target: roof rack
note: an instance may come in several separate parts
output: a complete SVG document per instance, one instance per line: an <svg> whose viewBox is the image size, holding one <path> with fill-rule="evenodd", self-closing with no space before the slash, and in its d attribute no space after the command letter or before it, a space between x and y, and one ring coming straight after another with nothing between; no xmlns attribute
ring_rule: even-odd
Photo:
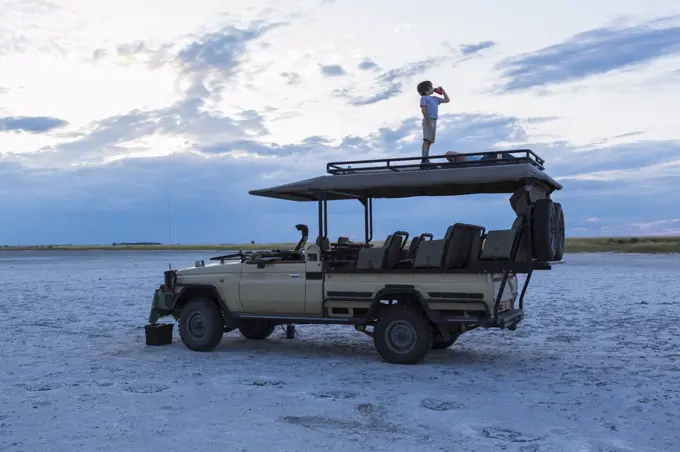
<svg viewBox="0 0 680 452"><path fill-rule="evenodd" d="M429 163L422 163L422 157L400 157L380 159L332 162L327 163L327 173L335 175L380 172L416 171L434 168L456 168L524 164L529 163L544 171L545 161L530 149L520 149L516 150L510 150L490 151L474 153L462 153L457 156L472 157L479 157L483 159L468 160L457 162L450 162L446 155L429 156Z"/></svg>

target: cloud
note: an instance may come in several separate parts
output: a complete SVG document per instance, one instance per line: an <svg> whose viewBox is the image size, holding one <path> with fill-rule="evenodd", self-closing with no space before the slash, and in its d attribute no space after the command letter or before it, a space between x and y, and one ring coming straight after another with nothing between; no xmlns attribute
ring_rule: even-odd
<svg viewBox="0 0 680 452"><path fill-rule="evenodd" d="M229 75L236 69L238 57L245 53L247 43L263 35L265 31L272 28L272 25L266 26L255 25L245 29L240 29L231 25L214 32L208 33L184 48L178 53L178 58L184 65L186 72L202 72L210 70L217 70Z"/></svg>
<svg viewBox="0 0 680 452"><path fill-rule="evenodd" d="M584 181L619 182L623 181L630 182L652 179L674 178L680 177L680 159L651 164L637 168L622 168L606 170L600 170L564 176L560 177L560 180L569 181L569 180ZM615 164L617 162L610 162Z"/></svg>
<svg viewBox="0 0 680 452"><path fill-rule="evenodd" d="M32 117L20 116L18 117L0 117L0 132L5 131L19 131L37 134L47 132L53 129L65 126L67 122L61 119L50 117Z"/></svg>
<svg viewBox="0 0 680 452"><path fill-rule="evenodd" d="M393 98L403 93L404 86L417 76L427 78L427 72L444 63L455 61L452 55L442 55L421 60L403 65L403 66L383 71L373 60L366 58L357 67L363 71L375 71L379 74L365 86L355 84L334 90L333 93L338 97L346 99L350 105L361 106L373 104ZM463 60L471 58L484 50L496 45L494 41L483 41L478 43L464 44L457 47L456 52L463 55Z"/></svg>
<svg viewBox="0 0 680 452"><path fill-rule="evenodd" d="M498 43L414 25L410 29L394 25L415 21L407 12L388 23L379 22L381 11L366 11L366 15L340 29L330 29L337 19L330 8L297 7L298 16L277 10L266 18L273 21L285 21L286 30L269 33L283 22L250 21L248 18L263 17L257 7L230 10L229 17L218 14L224 8L194 13L185 5L167 12L165 25L143 30L143 21L113 32L79 28L92 19L84 9L79 20L45 30L38 21L22 49L31 52L30 61L20 68L22 55L5 56L2 61L18 70L0 73L0 84L12 90L2 95L2 115L13 118L36 112L69 121L69 129L44 134L0 133L0 242L110 243L114 241L167 240L168 223L172 226L172 240L182 242L262 241L297 240L294 224L305 221L315 234L316 206L247 196L248 190L324 174L325 162L403 156L419 157L422 128L407 99L416 95L415 84L424 79L456 79L468 87L452 108L441 108L437 139L431 154L531 147L547 161L548 173L563 182L565 190L555 194L567 212L567 229L584 235L636 231L632 225L647 225L643 232L671 231L679 226L667 220L675 219L680 193L668 188L680 183L680 149L670 118L673 117L674 85L667 80L664 88L623 84L608 92L566 99L557 109L533 93L522 93L520 101L485 96L486 63L459 70L458 65L512 48L518 41L504 32ZM448 225L460 220L489 228L507 228L514 218L505 195L479 195L459 199L376 200L376 238L383 238L397 228L442 236ZM611 26L586 33L554 46L502 61L506 84L527 82L534 87L556 74L567 81L582 78L574 66L599 63L605 69L609 59L601 46L627 45ZM54 67L60 81L72 75L106 73L114 81L119 79L107 66L120 64L122 73L133 74L129 88L146 92L139 80L148 75L152 83L168 87L156 99L132 97L121 103L101 98L100 105L113 104L95 112L67 100L91 91L75 81L67 95L58 92L35 67ZM360 237L363 231L362 207L356 201L329 205L331 235ZM578 105L606 104L612 94L621 105L634 105L642 122L627 122L618 103L610 114L590 109L585 116L578 114ZM42 63L40 49L62 28L68 37L57 41L70 51ZM482 37L495 33L501 10L473 25ZM352 74L329 80L320 79L318 62L343 62L335 72ZM367 47L359 30L368 25L388 38ZM447 39L457 40L425 55L413 43L422 38L438 44ZM368 113L353 107L395 98L388 109ZM535 49L548 45L541 31L521 41ZM651 23L643 37L654 36L650 30L672 30L671 21ZM668 60L658 66L665 77L678 69ZM15 27L1 38L20 38L27 27ZM218 24L201 33L188 34L206 20ZM339 12L347 6L342 1L331 7ZM471 114L449 114L450 111L468 111ZM572 30L579 23L563 23Z"/></svg>
<svg viewBox="0 0 680 452"><path fill-rule="evenodd" d="M107 118L91 125L88 131L75 139L41 149L38 158L43 158L43 164L60 166L76 163L98 163L109 157L126 154L137 151L152 151L152 146L139 146L138 140L148 137L175 137L180 150L190 150L198 146L211 144L211 140L219 140L227 137L234 139L247 137L251 134L262 135L267 132L262 116L257 112L249 110L243 111L240 116L231 117L203 110L204 101L200 99L189 99L164 109L145 111L134 111L124 115Z"/></svg>
<svg viewBox="0 0 680 452"><path fill-rule="evenodd" d="M348 73L339 65L320 65L319 64L321 73L326 76L336 76L345 75Z"/></svg>
<svg viewBox="0 0 680 452"><path fill-rule="evenodd" d="M680 219L676 218L674 219L665 219L648 222L639 222L633 223L629 226L641 230L650 230L658 229L663 226L663 227L676 225L680 225Z"/></svg>
<svg viewBox="0 0 680 452"><path fill-rule="evenodd" d="M145 134L174 133L178 130L192 131L190 151L181 151L168 156L123 159L108 163L93 158L90 165L53 169L28 167L0 156L0 193L12 192L12 196L0 196L0 209L3 213L3 241L11 243L110 243L116 241L167 241L168 220L171 224L173 242L193 242L294 241L297 236L293 224L305 222L313 228L316 221L316 206L249 196L246 191L324 174L327 161L350 160L419 155L420 125L417 116L408 118L394 127L383 127L365 136L347 136L340 140L312 135L298 142L284 144L246 137L238 133L239 123L225 136L218 131L231 123L204 124L217 118L209 117L187 123L178 117L161 120L140 113L117 118L100 125L109 135L99 137L98 141L121 145L114 137L126 130L141 138ZM565 178L565 191L554 195L565 207L569 231L582 235L610 234L629 224L660 222L659 212L670 211L680 205L680 195L667 189L680 181L680 173L664 182L666 194L652 202L643 188L656 179L657 173L647 171L644 178L629 184L626 180ZM377 200L375 204L375 235L378 240L397 229L441 235L452 222L463 221L495 228L506 228L514 218L504 195L476 195L457 199ZM441 154L450 149L466 152L512 147L513 141L532 148L548 162L548 173L557 178L571 175L569 165L552 165L559 156L569 162L605 155L592 151L583 158L575 148L564 145L557 148L548 143L527 143L526 126L530 120L509 116L486 114L442 114L436 143L431 154ZM329 207L331 217L330 234L360 237L363 230L362 210L357 203L336 203ZM229 121L260 122L257 112L246 112ZM654 159L658 148L642 142L635 145L638 152L648 151L648 157ZM97 141L91 141L78 151L96 157ZM673 225L651 224L644 232L653 233ZM615 147L605 151L614 165L618 158ZM50 219L49 231L35 226ZM428 217L427 231L423 230L423 217ZM168 197L171 204L170 218L167 209ZM249 222L236 221L246 215Z"/></svg>
<svg viewBox="0 0 680 452"><path fill-rule="evenodd" d="M601 144L597 143L593 145L580 147L576 150L567 143L560 143L551 147L550 153L557 158L550 163L552 168L568 171L568 174L563 174L564 180L574 180L603 179L619 180L630 177L638 177L647 178L653 172L659 170L659 177L663 174L665 170L672 170L674 165L666 168L670 163L677 159L680 152L680 142L673 140L641 140L629 143L607 145L608 139L603 139Z"/></svg>
<svg viewBox="0 0 680 452"><path fill-rule="evenodd" d="M182 99L169 107L146 110L134 110L122 115L112 116L92 123L75 135L74 139L43 147L36 158L49 166L99 162L108 158L133 153L153 153L152 145L139 142L147 137L173 141L177 150L185 151L222 141L226 138L233 140L262 135L268 132L260 113L250 110L241 111L239 115L229 116L207 110L205 102L221 98L223 88L235 75L247 50L247 44L279 25L256 22L247 28L225 27L197 38L177 52L172 61L179 63L182 70L180 80L185 79L191 82ZM27 118L19 122L7 122L14 126L52 128L63 124L52 118ZM154 56L156 52L141 42L118 46L118 51L127 56L142 53ZM167 52L168 46L161 46L163 53Z"/></svg>
<svg viewBox="0 0 680 452"><path fill-rule="evenodd" d="M464 44L459 46L459 50L463 56L470 56L492 47L496 45L496 42L486 40L481 42L469 44Z"/></svg>
<svg viewBox="0 0 680 452"><path fill-rule="evenodd" d="M666 56L680 52L680 26L667 24L674 18L669 17L626 28L602 27L578 34L561 43L503 60L497 66L506 80L501 90L511 92L537 87L574 81L619 70L632 68Z"/></svg>
<svg viewBox="0 0 680 452"><path fill-rule="evenodd" d="M347 100L349 104L356 106L360 106L372 104L392 98L402 93L404 85L412 80L413 77L424 73L447 59L447 57L440 58L430 58L407 64L395 69L383 71L373 80L368 88L360 89L354 85L346 88L335 89L333 92L336 96ZM356 91L361 91L368 92L371 94L355 94Z"/></svg>
<svg viewBox="0 0 680 452"><path fill-rule="evenodd" d="M365 58L358 64L357 68L363 71L367 71L372 70L370 71L380 70L380 66L370 58Z"/></svg>
<svg viewBox="0 0 680 452"><path fill-rule="evenodd" d="M293 240L297 237L293 225L301 221L314 226L316 211L312 206L251 197L246 192L251 189L314 176L324 172L327 161L411 155L418 144L419 119L412 116L394 128L382 128L366 136L348 136L339 141L320 136L310 136L296 143L280 144L251 139L231 139L217 142L214 132L201 140L193 139L194 149L161 157L133 158L104 163L93 158L90 165L49 169L31 168L0 157L0 192L11 189L17 196L0 198L0 209L3 213L3 240L12 243L108 243L116 241L166 240L167 222L167 197L171 199L173 238L177 241L189 242L204 241L208 242ZM508 139L513 129L507 126L515 120L483 115L442 116L442 124L450 124L442 132L442 140L451 140L452 135L476 131L480 146L492 146L495 141ZM335 220L330 234L354 236L364 231L360 208L351 203L331 206ZM142 115L130 115L105 124L102 130L111 134L99 139L119 145L114 136L122 131L131 129L135 134L158 133L154 121ZM430 207L419 206L420 200L405 200L399 206L431 216L429 227L435 232L447 226L451 219L447 215L433 216ZM395 216L394 203L377 201L376 219ZM91 141L81 149L61 150L98 156ZM417 226L415 216L399 223L412 228ZM31 225L43 224L49 217L51 226L48 231ZM233 220L246 212L249 219L248 224ZM391 233L376 226L376 238ZM461 149L477 150L470 144L460 144ZM482 212L478 220L493 218ZM244 120L256 120L255 116L244 115ZM201 223L190 220L201 217ZM439 206L449 205L450 199ZM272 224L282 225L273 229Z"/></svg>
<svg viewBox="0 0 680 452"><path fill-rule="evenodd" d="M279 75L285 79L287 84L290 85L297 85L301 83L301 78L300 74L293 72L281 72Z"/></svg>
<svg viewBox="0 0 680 452"><path fill-rule="evenodd" d="M183 71L192 83L191 93L199 97L219 98L225 83L225 79L234 76L240 65L240 58L246 54L248 43L261 37L267 32L283 25L282 23L274 23L264 24L258 21L243 29L228 25L217 31L205 34L179 51L177 58L183 67Z"/></svg>
<svg viewBox="0 0 680 452"><path fill-rule="evenodd" d="M63 36L65 29L55 30L53 26L44 27L45 19L57 17L55 13L65 12L63 8L53 2L42 0L24 0L16 2L5 2L0 7L0 17L2 21L2 33L0 33L0 56L15 53L31 53L37 50L64 51L58 31L61 31ZM41 34L32 33L35 28L41 28ZM58 19L63 19L63 16Z"/></svg>

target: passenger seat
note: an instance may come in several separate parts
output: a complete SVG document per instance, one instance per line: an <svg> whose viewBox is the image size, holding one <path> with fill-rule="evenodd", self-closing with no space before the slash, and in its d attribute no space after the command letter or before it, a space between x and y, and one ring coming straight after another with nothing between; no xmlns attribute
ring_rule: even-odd
<svg viewBox="0 0 680 452"><path fill-rule="evenodd" d="M395 233L389 236L382 247L368 248L361 248L357 256L356 267L357 270L381 270L392 269L398 264L403 243L403 239L401 235Z"/></svg>
<svg viewBox="0 0 680 452"><path fill-rule="evenodd" d="M415 255L413 266L413 268L419 268L423 269L428 268L442 268L445 252L454 229L453 225L447 229L443 239L424 241L418 245Z"/></svg>
<svg viewBox="0 0 680 452"><path fill-rule="evenodd" d="M429 237L431 241L434 236L430 233L424 233L419 236L413 238L410 244L408 249L403 251L401 259L396 268L405 269L413 268L414 260L418 249L421 244L426 241L426 237Z"/></svg>
<svg viewBox="0 0 680 452"><path fill-rule="evenodd" d="M456 223L452 228L451 234L446 246L443 258L443 269L458 269L466 267L471 262L478 261L481 249L481 240L484 228L480 226L461 223Z"/></svg>
<svg viewBox="0 0 680 452"><path fill-rule="evenodd" d="M418 237L413 239L410 245L409 249L407 253L407 259L412 260L414 259L418 249L421 244L426 241L426 238L433 239L433 234L429 233L423 233Z"/></svg>

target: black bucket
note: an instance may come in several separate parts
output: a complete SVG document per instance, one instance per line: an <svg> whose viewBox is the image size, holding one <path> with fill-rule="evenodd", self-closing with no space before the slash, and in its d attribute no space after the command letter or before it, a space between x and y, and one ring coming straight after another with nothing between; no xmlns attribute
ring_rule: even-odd
<svg viewBox="0 0 680 452"><path fill-rule="evenodd" d="M145 325L146 344L152 346L168 345L172 343L172 336L174 324L169 323L150 324Z"/></svg>

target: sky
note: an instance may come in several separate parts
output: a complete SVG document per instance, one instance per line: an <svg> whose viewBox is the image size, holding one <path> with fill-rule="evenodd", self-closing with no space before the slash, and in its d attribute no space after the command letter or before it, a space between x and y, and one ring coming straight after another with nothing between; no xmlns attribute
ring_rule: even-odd
<svg viewBox="0 0 680 452"><path fill-rule="evenodd" d="M445 88L452 102L441 105L434 154L529 147L546 160L546 172L565 187L552 197L563 204L568 236L680 234L680 7L676 0L602 0L432 1L425 3L388 0L286 0L278 3L262 0L119 0L113 3L78 0L0 0L0 244L87 244L139 241L170 243L221 243L297 241L296 223L306 223L316 236L316 205L253 197L247 191L324 174L327 161L420 155L422 134L417 83L425 79ZM374 238L383 239L395 230L441 235L454 222L478 223L492 229L509 228L515 218L505 195L374 201ZM363 239L363 209L357 201L329 203L329 235Z"/></svg>

